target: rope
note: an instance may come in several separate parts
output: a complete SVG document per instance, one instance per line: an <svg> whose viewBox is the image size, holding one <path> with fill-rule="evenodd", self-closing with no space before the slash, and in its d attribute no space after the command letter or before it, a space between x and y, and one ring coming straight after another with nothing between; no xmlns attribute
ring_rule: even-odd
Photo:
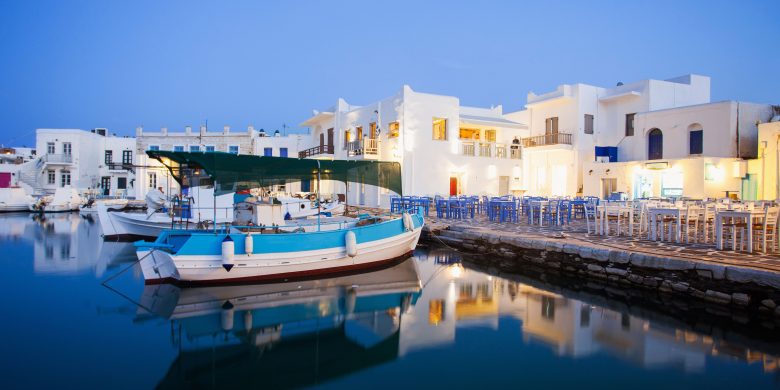
<svg viewBox="0 0 780 390"><path fill-rule="evenodd" d="M153 248L150 252L142 257L136 261L130 264L125 268L124 269L108 278L101 283L103 285L110 288L107 284L112 280L125 272L139 263L148 256L154 253L157 249Z"/></svg>

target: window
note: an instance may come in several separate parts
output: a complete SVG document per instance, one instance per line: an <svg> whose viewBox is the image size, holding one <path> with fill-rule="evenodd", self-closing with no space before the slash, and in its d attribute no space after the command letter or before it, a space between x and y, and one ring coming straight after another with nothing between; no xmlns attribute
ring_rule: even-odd
<svg viewBox="0 0 780 390"><path fill-rule="evenodd" d="M104 163L107 165L111 164L113 161L113 151L109 150L106 150L105 153Z"/></svg>
<svg viewBox="0 0 780 390"><path fill-rule="evenodd" d="M236 145L230 145L228 148L228 152L232 154L239 154L239 147Z"/></svg>
<svg viewBox="0 0 780 390"><path fill-rule="evenodd" d="M697 123L688 126L689 136L689 155L699 155L703 154L703 130L701 125Z"/></svg>
<svg viewBox="0 0 780 390"><path fill-rule="evenodd" d="M496 142L496 130L485 130L485 141L490 142Z"/></svg>
<svg viewBox="0 0 780 390"><path fill-rule="evenodd" d="M557 134L559 130L558 129L558 121L559 123L558 117L551 117L545 119L545 134Z"/></svg>
<svg viewBox="0 0 780 390"><path fill-rule="evenodd" d="M66 155L71 155L72 153L72 146L70 142L64 142L63 145L63 154Z"/></svg>
<svg viewBox="0 0 780 390"><path fill-rule="evenodd" d="M208 145L206 146L205 147L205 151L208 152L215 152L215 146L213 145Z"/></svg>
<svg viewBox="0 0 780 390"><path fill-rule="evenodd" d="M198 145L190 145L189 150L191 152L200 152L200 146Z"/></svg>
<svg viewBox="0 0 780 390"><path fill-rule="evenodd" d="M634 125L635 113L629 113L631 114L626 114L625 133L626 136L633 136L634 134Z"/></svg>
<svg viewBox="0 0 780 390"><path fill-rule="evenodd" d="M288 157L288 148L284 147L280 148L280 157Z"/></svg>
<svg viewBox="0 0 780 390"><path fill-rule="evenodd" d="M55 143L53 142L47 142L47 154L55 154Z"/></svg>
<svg viewBox="0 0 780 390"><path fill-rule="evenodd" d="M356 140L362 140L363 136L363 127L361 126L359 126L355 128Z"/></svg>
<svg viewBox="0 0 780 390"><path fill-rule="evenodd" d="M350 141L351 135L351 131L348 129L344 131L344 149L346 150Z"/></svg>
<svg viewBox="0 0 780 390"><path fill-rule="evenodd" d="M395 121L388 124L388 137L391 138L398 137L399 135L400 129L400 125L398 121Z"/></svg>
<svg viewBox="0 0 780 390"><path fill-rule="evenodd" d="M432 124L433 136L433 140L447 140L447 119L443 118L433 118Z"/></svg>
<svg viewBox="0 0 780 390"><path fill-rule="evenodd" d="M152 189L156 188L157 186L157 177L156 173L149 173L148 176L148 187Z"/></svg>
<svg viewBox="0 0 780 390"><path fill-rule="evenodd" d="M584 117L584 133L587 134L593 134L594 132L594 116L590 114L585 114Z"/></svg>
<svg viewBox="0 0 780 390"><path fill-rule="evenodd" d="M371 122L369 125L369 138L373 139L377 138L377 129L376 122Z"/></svg>
<svg viewBox="0 0 780 390"><path fill-rule="evenodd" d="M459 139L464 140L479 140L480 136L480 130L476 129L460 128L459 131Z"/></svg>
<svg viewBox="0 0 780 390"><path fill-rule="evenodd" d="M148 150L153 151L159 151L160 149L159 145L149 145Z"/></svg>
<svg viewBox="0 0 780 390"><path fill-rule="evenodd" d="M133 161L132 151L130 150L124 150L122 153L122 164L132 165Z"/></svg>
<svg viewBox="0 0 780 390"><path fill-rule="evenodd" d="M54 185L56 181L56 172L53 170L48 170L47 173L47 183L50 185Z"/></svg>
<svg viewBox="0 0 780 390"><path fill-rule="evenodd" d="M127 187L127 178L125 177L120 177L118 178L117 179L117 189L126 189Z"/></svg>
<svg viewBox="0 0 780 390"><path fill-rule="evenodd" d="M173 151L178 152L183 152L184 150L184 146L182 145L175 145Z"/></svg>
<svg viewBox="0 0 780 390"><path fill-rule="evenodd" d="M273 156L273 148L269 147L265 147L264 150L264 156Z"/></svg>
<svg viewBox="0 0 780 390"><path fill-rule="evenodd" d="M61 171L61 186L63 187L71 185L71 175L70 171L66 170L62 170L64 171Z"/></svg>
<svg viewBox="0 0 780 390"><path fill-rule="evenodd" d="M663 159L663 137L661 129L653 128L648 134L648 160Z"/></svg>

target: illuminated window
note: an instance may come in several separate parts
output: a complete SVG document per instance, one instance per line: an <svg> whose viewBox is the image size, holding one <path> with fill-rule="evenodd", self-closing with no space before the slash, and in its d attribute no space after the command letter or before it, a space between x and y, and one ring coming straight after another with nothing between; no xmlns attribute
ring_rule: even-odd
<svg viewBox="0 0 780 390"><path fill-rule="evenodd" d="M363 127L361 126L359 126L355 128L356 140L362 140L363 136Z"/></svg>
<svg viewBox="0 0 780 390"><path fill-rule="evenodd" d="M429 316L428 320L429 324L434 325L438 325L440 322L445 320L445 309L444 300L440 299L436 300L431 300L429 303Z"/></svg>
<svg viewBox="0 0 780 390"><path fill-rule="evenodd" d="M348 129L344 131L344 149L347 149L349 143L351 138L351 131Z"/></svg>
<svg viewBox="0 0 780 390"><path fill-rule="evenodd" d="M464 140L479 140L480 136L480 130L476 129L460 128L459 131L459 139Z"/></svg>
<svg viewBox="0 0 780 390"><path fill-rule="evenodd" d="M388 137L391 138L398 137L399 135L400 129L400 125L398 121L393 122L389 123L388 128Z"/></svg>
<svg viewBox="0 0 780 390"><path fill-rule="evenodd" d="M369 134L369 138L374 139L377 137L377 127L375 122L371 122L369 125L369 130L370 128Z"/></svg>
<svg viewBox="0 0 780 390"><path fill-rule="evenodd" d="M496 130L485 130L485 141L490 142L496 142Z"/></svg>
<svg viewBox="0 0 780 390"><path fill-rule="evenodd" d="M433 131L433 140L447 140L447 119L443 118L434 118L432 123Z"/></svg>

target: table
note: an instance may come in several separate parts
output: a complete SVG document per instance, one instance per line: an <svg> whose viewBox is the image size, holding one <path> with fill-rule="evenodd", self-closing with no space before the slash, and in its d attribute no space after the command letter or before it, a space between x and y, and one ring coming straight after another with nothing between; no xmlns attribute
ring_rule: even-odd
<svg viewBox="0 0 780 390"><path fill-rule="evenodd" d="M619 206L613 205L606 204L602 205L598 205L596 209L598 214L600 214L600 222L597 227L599 235L604 235L608 232L608 228L607 209L618 209L618 213L627 215L627 219L629 228L629 236L633 236L633 222L634 210L633 206ZM618 229L618 236L620 235L620 231Z"/></svg>
<svg viewBox="0 0 780 390"><path fill-rule="evenodd" d="M764 210L723 210L721 211L716 211L715 218L716 242L716 246L718 250L723 250L723 220L727 218L744 219L746 220L747 235L748 249L749 253L753 251L753 225L754 219L759 218L764 216Z"/></svg>
<svg viewBox="0 0 780 390"><path fill-rule="evenodd" d="M684 209L676 208L664 208L652 207L648 209L649 218L648 219L651 225L651 231L650 238L653 242L657 240L657 226L656 221L658 216L668 216L676 219L675 242L680 243L681 241L681 220Z"/></svg>

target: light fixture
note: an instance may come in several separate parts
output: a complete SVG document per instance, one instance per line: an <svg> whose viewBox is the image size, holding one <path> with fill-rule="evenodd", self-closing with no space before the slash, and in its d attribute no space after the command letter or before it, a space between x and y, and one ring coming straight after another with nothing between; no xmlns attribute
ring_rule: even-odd
<svg viewBox="0 0 780 390"><path fill-rule="evenodd" d="M649 163L645 163L645 168L651 170L661 170L669 168L669 163L667 162L653 162Z"/></svg>

